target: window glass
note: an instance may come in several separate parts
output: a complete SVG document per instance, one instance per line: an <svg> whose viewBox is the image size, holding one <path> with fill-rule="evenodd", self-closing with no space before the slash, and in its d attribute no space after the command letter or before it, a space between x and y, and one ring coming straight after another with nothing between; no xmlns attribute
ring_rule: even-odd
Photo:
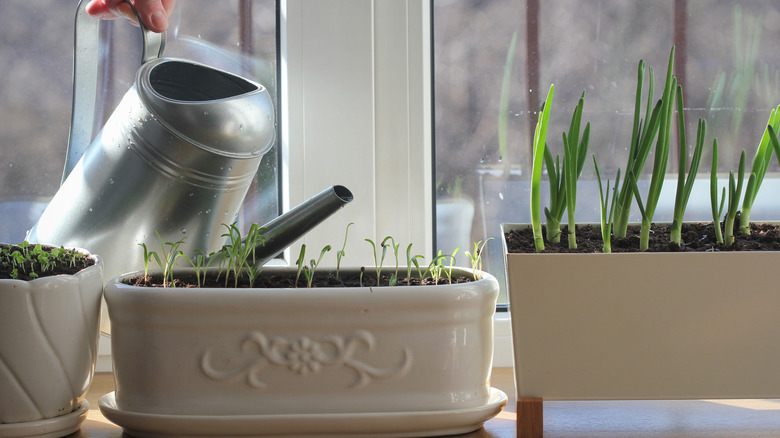
<svg viewBox="0 0 780 438"><path fill-rule="evenodd" d="M60 185L64 163L70 122L74 18L77 2L57 0L7 0L0 3L0 55L5 61L0 66L0 140L3 152L0 156L0 241L20 241ZM277 104L277 25L275 0L188 0L177 3L168 29L165 56L191 59L253 79L267 87L273 100ZM100 83L98 97L98 115L95 125L99 128L131 85L140 63L140 30L123 20L101 22ZM263 222L279 214L279 181L277 148L273 148L263 159L255 182L250 190L239 218L242 226L250 222Z"/></svg>
<svg viewBox="0 0 780 438"><path fill-rule="evenodd" d="M700 172L709 173L713 137L719 139L721 186L726 183L730 169L735 171L742 148L750 159L755 151L772 109L780 103L780 52L773 49L780 36L780 4L770 0L659 0L632 2L617 0L518 0L434 0L435 142L437 193L437 241L441 250L493 236L484 258L486 269L503 279L500 223L529 223L530 148L538 110L551 84L556 84L547 139L553 154L561 154L562 138L581 93L586 92L583 120L591 123L590 153L595 154L603 177L614 180L617 169L625 166L631 136L639 59L654 67L655 100L660 97L671 47L675 45L675 73L683 87L688 154L695 143L698 118L706 119L708 128ZM599 222L598 189L591 159L587 160L578 185L577 222ZM777 163L774 159L753 210L753 219L777 219L780 213ZM667 181L654 221L671 221L679 146L675 131L667 171L672 182ZM498 131L502 82L511 40L516 32L517 38L511 61L506 151L499 148ZM709 178L699 176L685 219L710 221ZM653 158L652 154L644 170L649 173ZM543 187L543 207L548 188ZM463 206L449 208L456 201Z"/></svg>
<svg viewBox="0 0 780 438"><path fill-rule="evenodd" d="M0 65L0 170L0 241L19 240L34 222L59 184L62 173L67 142L70 107L70 90L72 66L73 17L74 3L54 0L35 1L5 1L0 4L0 58L4 60Z"/></svg>

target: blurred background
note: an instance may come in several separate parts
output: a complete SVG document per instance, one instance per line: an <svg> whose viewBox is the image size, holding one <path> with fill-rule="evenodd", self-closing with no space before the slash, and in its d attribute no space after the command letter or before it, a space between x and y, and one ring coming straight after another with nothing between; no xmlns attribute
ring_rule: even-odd
<svg viewBox="0 0 780 438"><path fill-rule="evenodd" d="M547 139L553 154L562 154L562 131L567 130L576 103L585 91L583 123L591 121L590 153L595 154L603 178L613 180L618 168L625 168L633 121L638 62L642 59L655 70L655 102L661 96L670 50L675 45L675 73L684 90L687 144L681 146L674 131L668 169L673 182L667 183L654 220L671 221L678 147L692 151L699 117L709 122L700 172L709 173L713 137L719 141L721 184L726 184L728 170L735 170L742 148L752 158L772 109L780 105L780 51L775 49L780 37L780 2L768 0L656 0L634 1L610 0L435 0L433 4L435 113L435 163L436 167L438 247L445 251L493 236L484 257L486 270L503 279L500 223L530 223L529 200L531 144L538 110L551 84L556 84ZM578 186L577 222L599 222L598 188L591 159L587 160ZM754 208L753 219L763 220L780 218L780 185L777 178L778 162L774 159ZM506 151L500 150L497 135L499 104L507 57L511 60ZM685 219L711 221L707 178L700 176ZM514 52L508 53L514 33L518 35ZM449 214L457 202L459 211L473 214ZM650 172L652 155L645 169ZM647 78L643 97L647 98Z"/></svg>

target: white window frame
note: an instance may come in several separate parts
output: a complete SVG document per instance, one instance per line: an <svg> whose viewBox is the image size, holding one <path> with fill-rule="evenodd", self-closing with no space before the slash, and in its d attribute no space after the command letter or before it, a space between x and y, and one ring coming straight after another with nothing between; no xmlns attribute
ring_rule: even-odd
<svg viewBox="0 0 780 438"><path fill-rule="evenodd" d="M353 192L356 200L307 235L291 249L295 255L301 242L312 248L321 248L343 235L347 223L354 222L349 235L377 239L391 234L398 242L413 242L418 253L432 254L432 186L430 50L429 37L429 2L422 0L283 0L281 10L281 77L283 173L290 180L283 195L284 209L296 205L333 184L342 184ZM351 241L348 263L358 265L373 263L370 245L359 245Z"/></svg>
<svg viewBox="0 0 780 438"><path fill-rule="evenodd" d="M390 234L399 242L413 242L416 252L428 256L433 253L433 207L431 41L431 4L428 0L281 0L280 42L282 149L283 209L287 210L334 184L344 185L352 191L356 199L291 246L291 254L297 254L304 242L310 249L341 243L347 223L353 222L347 260L354 266L374 264L370 244L361 244L363 238L379 239ZM512 366L511 345L508 313L497 313L496 324L494 366ZM102 356L98 370L110 369L110 360ZM102 339L104 352L108 340Z"/></svg>

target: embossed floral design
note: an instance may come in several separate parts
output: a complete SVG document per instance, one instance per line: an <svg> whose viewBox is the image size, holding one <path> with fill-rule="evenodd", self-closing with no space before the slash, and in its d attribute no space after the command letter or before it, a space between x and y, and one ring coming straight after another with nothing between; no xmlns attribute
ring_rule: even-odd
<svg viewBox="0 0 780 438"><path fill-rule="evenodd" d="M242 350L256 350L251 358L238 367L226 370L221 370L214 366L214 350L209 348L202 356L200 366L203 373L210 378L219 381L232 380L244 376L247 385L260 389L268 386L262 377L262 372L268 364L285 367L302 376L319 373L325 366L343 366L355 371L357 379L348 387L361 387L378 378L399 377L404 375L410 370L412 363L412 352L405 347L398 365L386 368L374 367L353 357L357 349L362 347L371 352L375 347L375 337L367 330L356 330L342 337L334 335L326 336L317 341L305 336L290 341L281 337L269 338L259 331L253 331L247 334L241 344ZM239 360L223 360L222 363L231 363Z"/></svg>
<svg viewBox="0 0 780 438"><path fill-rule="evenodd" d="M299 374L304 375L308 374L309 372L316 373L320 371L322 363L328 359L323 352L319 343L313 341L307 337L303 337L290 344L285 356L289 364L289 368Z"/></svg>

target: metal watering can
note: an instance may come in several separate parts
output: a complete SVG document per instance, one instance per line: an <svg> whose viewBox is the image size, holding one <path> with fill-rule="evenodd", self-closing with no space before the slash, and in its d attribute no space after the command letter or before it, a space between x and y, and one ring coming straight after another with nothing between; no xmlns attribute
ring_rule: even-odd
<svg viewBox="0 0 780 438"><path fill-rule="evenodd" d="M166 36L148 31L139 20L144 39L142 63L134 83L96 137L92 139L97 83L98 21L85 13L86 0L81 0L77 9L74 66L73 107L70 136L62 185L27 237L28 241L83 248L104 257L106 279L143 267L141 243L156 247L158 232L164 243L186 239L180 247L187 255L197 250L214 251L223 245L224 225L234 221L263 156L273 145L275 137L274 108L269 94L262 85L231 73L187 60L162 58ZM266 238L265 246L256 248L260 263L264 263L278 254L302 235L352 199L352 194L344 187L334 186L266 225L263 233Z"/></svg>

